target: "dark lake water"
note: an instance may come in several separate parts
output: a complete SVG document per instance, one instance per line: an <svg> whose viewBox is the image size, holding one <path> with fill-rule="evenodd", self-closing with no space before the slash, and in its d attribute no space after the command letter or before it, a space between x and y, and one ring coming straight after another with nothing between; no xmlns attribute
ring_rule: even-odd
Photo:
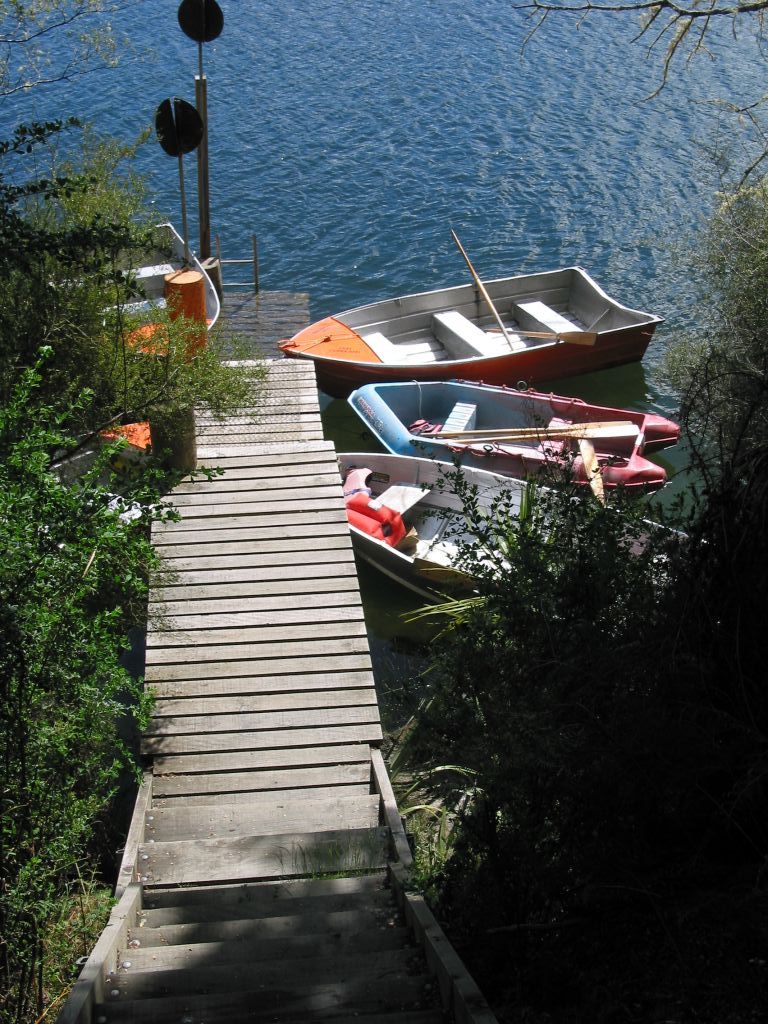
<svg viewBox="0 0 768 1024"><path fill-rule="evenodd" d="M743 145L718 101L752 102L763 94L765 63L749 36L712 38L713 57L675 68L659 97L646 99L660 82L662 53L648 56L644 43L630 43L638 24L629 16L609 15L578 25L569 16L552 19L522 48L532 24L506 0L357 0L286 0L273 4L220 1L227 22L222 37L204 49L209 86L212 217L226 256L248 255L252 231L259 237L262 287L310 292L314 318L381 297L463 282L467 271L448 233L455 226L480 273L489 277L580 263L618 300L666 317L642 365L568 381L562 388L585 398L675 413L675 397L665 382L661 359L667 346L694 321L695 278L684 258L695 245L692 234L711 204L717 180L704 146L729 145L739 160ZM156 0L130 6L115 25L131 38L117 69L0 102L0 121L6 132L16 121L72 113L91 119L99 129L130 140L152 122L156 104L171 94L193 99L198 48L177 28L177 0ZM180 222L176 166L152 140L140 155L160 215ZM329 431L342 449L365 442L341 405L326 411ZM398 599L363 580L378 633L384 634ZM684 465L684 452L662 459L671 471ZM195 187L194 160L186 161L190 195Z"/></svg>

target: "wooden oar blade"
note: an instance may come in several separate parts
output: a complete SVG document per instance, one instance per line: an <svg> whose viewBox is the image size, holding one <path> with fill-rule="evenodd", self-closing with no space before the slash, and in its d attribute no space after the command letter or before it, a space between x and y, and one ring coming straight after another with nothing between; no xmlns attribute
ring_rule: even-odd
<svg viewBox="0 0 768 1024"><path fill-rule="evenodd" d="M605 503L604 485L597 457L594 446L589 439L583 438L579 440L579 448L588 482L595 496L601 503Z"/></svg>
<svg viewBox="0 0 768 1024"><path fill-rule="evenodd" d="M557 338L565 343L586 346L594 346L599 338L597 332L575 331L566 331L558 334Z"/></svg>

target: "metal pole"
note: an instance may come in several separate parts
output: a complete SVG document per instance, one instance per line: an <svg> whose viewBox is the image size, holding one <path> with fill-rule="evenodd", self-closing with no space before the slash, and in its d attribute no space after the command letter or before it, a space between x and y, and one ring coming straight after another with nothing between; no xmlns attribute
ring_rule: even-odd
<svg viewBox="0 0 768 1024"><path fill-rule="evenodd" d="M203 122L203 136L197 151L198 177L198 198L200 249L200 259L205 260L211 256L210 208L209 185L207 94L207 80L203 74L195 78L196 106Z"/></svg>
<svg viewBox="0 0 768 1024"><path fill-rule="evenodd" d="M191 262L188 239L188 231L184 177L183 164L183 157L180 152L178 156L179 179L181 203L182 225L182 229L184 244L184 250L185 262L188 266Z"/></svg>
<svg viewBox="0 0 768 1024"><path fill-rule="evenodd" d="M253 261L254 283L255 294L258 295L260 290L259 283L259 267L258 254L257 239L255 233L252 236Z"/></svg>

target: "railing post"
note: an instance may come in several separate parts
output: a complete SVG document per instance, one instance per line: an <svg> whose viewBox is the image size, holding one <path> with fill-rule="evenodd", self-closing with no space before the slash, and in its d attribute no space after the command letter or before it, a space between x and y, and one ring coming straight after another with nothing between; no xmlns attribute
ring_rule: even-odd
<svg viewBox="0 0 768 1024"><path fill-rule="evenodd" d="M254 290L256 295L258 295L260 290L259 283L259 269L258 252L257 239L254 233L252 236L253 264L254 282Z"/></svg>

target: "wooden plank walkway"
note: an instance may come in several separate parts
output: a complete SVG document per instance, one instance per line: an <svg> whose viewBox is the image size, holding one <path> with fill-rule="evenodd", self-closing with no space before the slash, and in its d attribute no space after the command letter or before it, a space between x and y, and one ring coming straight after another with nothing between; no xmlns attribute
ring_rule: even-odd
<svg viewBox="0 0 768 1024"><path fill-rule="evenodd" d="M222 321L227 333L234 337L239 344L245 347L245 357L262 357L271 358L281 356L276 343L283 338L290 337L310 323L309 294L280 291L271 291L258 294L227 292L222 307Z"/></svg>
<svg viewBox="0 0 768 1024"><path fill-rule="evenodd" d="M197 461L224 471L207 482L182 483L172 494L181 518L155 527L152 538L166 566L150 595L145 677L157 700L142 748L151 765L137 802L117 890L120 901L60 1017L61 1024L271 1022L321 1021L330 1024L356 1019L372 1024L439 1024L448 1020L492 1024L495 1020L422 901L407 894L403 869L411 859L379 747L382 735L364 619L333 445L321 439L313 366L301 361L279 361L269 367L269 397L260 415L217 424L201 416Z"/></svg>

